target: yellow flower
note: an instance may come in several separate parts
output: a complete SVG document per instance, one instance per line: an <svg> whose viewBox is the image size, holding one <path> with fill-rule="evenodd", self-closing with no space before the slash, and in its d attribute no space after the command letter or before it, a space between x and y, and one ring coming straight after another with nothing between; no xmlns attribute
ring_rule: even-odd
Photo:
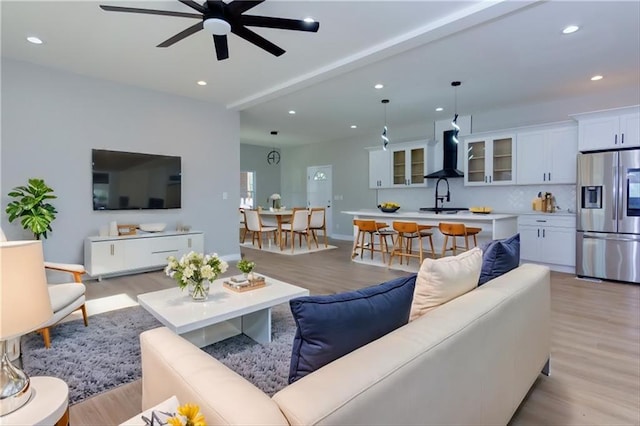
<svg viewBox="0 0 640 426"><path fill-rule="evenodd" d="M178 407L177 412L180 416L175 416L168 419L168 423L172 426L207 426L205 419L202 413L200 413L199 405L193 404L188 403ZM186 424L183 419L183 418L186 419Z"/></svg>

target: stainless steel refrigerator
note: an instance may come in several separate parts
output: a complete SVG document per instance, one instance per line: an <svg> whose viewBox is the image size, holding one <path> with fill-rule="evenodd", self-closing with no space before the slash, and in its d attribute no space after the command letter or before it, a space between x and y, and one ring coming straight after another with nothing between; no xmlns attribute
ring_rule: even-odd
<svg viewBox="0 0 640 426"><path fill-rule="evenodd" d="M640 149L578 154L577 210L576 273L582 277L590 277L636 283L640 283Z"/></svg>

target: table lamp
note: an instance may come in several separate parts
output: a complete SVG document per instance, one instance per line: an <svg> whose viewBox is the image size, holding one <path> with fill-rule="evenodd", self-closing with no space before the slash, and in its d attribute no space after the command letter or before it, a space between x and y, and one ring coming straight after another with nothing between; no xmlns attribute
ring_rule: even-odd
<svg viewBox="0 0 640 426"><path fill-rule="evenodd" d="M31 394L31 390L29 378L23 371L12 365L7 353L7 340L23 335L39 328L47 322L53 315L47 284L45 271L42 245L41 241L6 241L0 243L0 398L0 417L18 409L29 401Z"/></svg>

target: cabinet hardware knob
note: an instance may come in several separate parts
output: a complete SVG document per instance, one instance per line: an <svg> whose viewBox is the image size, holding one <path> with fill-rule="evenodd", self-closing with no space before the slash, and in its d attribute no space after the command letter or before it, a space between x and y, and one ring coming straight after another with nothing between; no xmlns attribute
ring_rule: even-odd
<svg viewBox="0 0 640 426"><path fill-rule="evenodd" d="M614 135L614 144L617 144L617 138L618 140L617 135L618 134Z"/></svg>
<svg viewBox="0 0 640 426"><path fill-rule="evenodd" d="M543 229L543 238L547 237L545 235L545 229Z"/></svg>
<svg viewBox="0 0 640 426"><path fill-rule="evenodd" d="M540 237L540 229L537 230L538 238Z"/></svg>
<svg viewBox="0 0 640 426"><path fill-rule="evenodd" d="M624 144L624 133L622 133L621 136L621 144Z"/></svg>

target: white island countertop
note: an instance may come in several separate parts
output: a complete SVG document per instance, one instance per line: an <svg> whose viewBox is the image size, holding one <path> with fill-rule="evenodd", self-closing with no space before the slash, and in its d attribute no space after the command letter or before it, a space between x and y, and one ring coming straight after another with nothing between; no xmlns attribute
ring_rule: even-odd
<svg viewBox="0 0 640 426"><path fill-rule="evenodd" d="M393 221L415 221L420 224L431 225L437 228L438 223L442 222L459 223L463 223L470 226L483 228L478 237L479 240L501 239L509 237L517 233L517 221L518 215L514 214L502 214L498 213L482 214L476 214L469 211L459 211L455 214L449 213L440 213L416 211L402 211L402 209L394 213L385 213L377 209L363 209L352 211L342 211L342 213L354 216L354 219L372 219L384 221L391 227Z"/></svg>
<svg viewBox="0 0 640 426"><path fill-rule="evenodd" d="M517 218L518 214L503 214L499 213L481 214L473 213L469 211L462 210L455 213L438 213L423 211L405 211L399 210L393 213L387 213L383 212L378 209L363 209L354 211L343 211L342 213L358 216L366 215L372 217L382 217L391 220L426 219L442 221L444 222L449 221L484 221L505 219L512 218Z"/></svg>

